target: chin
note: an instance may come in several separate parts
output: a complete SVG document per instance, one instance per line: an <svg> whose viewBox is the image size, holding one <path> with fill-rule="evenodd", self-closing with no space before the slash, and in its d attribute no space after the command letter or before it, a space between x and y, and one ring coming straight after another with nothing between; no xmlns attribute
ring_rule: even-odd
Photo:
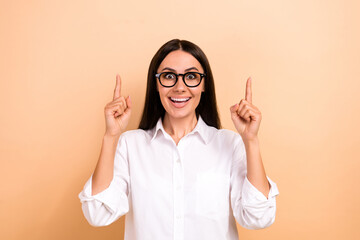
<svg viewBox="0 0 360 240"><path fill-rule="evenodd" d="M181 119L186 118L190 116L192 116L192 114L195 114L195 110L193 111L174 111L172 108L170 111L166 111L166 114L170 117L176 119Z"/></svg>
<svg viewBox="0 0 360 240"><path fill-rule="evenodd" d="M192 114L188 113L171 113L167 112L167 115L172 118L177 119L182 119L190 116Z"/></svg>

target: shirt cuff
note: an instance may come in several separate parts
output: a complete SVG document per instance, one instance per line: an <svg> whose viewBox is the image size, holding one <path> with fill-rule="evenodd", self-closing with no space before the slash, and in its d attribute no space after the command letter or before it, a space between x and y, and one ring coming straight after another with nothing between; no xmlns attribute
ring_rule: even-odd
<svg viewBox="0 0 360 240"><path fill-rule="evenodd" d="M250 203L266 202L278 195L279 193L276 183L272 181L269 177L267 177L268 181L270 184L270 188L268 196L268 198L254 186L251 184L247 177L246 176L244 183L242 191L242 195L245 202Z"/></svg>
<svg viewBox="0 0 360 240"><path fill-rule="evenodd" d="M82 203L88 201L92 201L96 200L104 204L105 207L112 213L116 212L118 210L118 206L125 200L127 201L127 197L125 193L117 190L115 185L114 180L112 180L108 188L107 188L101 192L94 195L92 195L92 176L91 176L84 186L83 191L79 193L79 198L81 202ZM114 195L118 195L118 197L114 197Z"/></svg>

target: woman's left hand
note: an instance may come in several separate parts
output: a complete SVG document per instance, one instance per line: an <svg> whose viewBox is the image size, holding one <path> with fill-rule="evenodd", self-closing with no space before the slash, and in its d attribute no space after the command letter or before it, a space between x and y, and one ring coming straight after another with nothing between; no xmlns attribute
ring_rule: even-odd
<svg viewBox="0 0 360 240"><path fill-rule="evenodd" d="M247 78L245 98L246 99L242 99L239 104L235 104L230 108L231 116L233 122L237 130L241 136L244 141L250 141L256 139L258 132L262 116L258 108L252 104L252 96L251 81L251 77Z"/></svg>

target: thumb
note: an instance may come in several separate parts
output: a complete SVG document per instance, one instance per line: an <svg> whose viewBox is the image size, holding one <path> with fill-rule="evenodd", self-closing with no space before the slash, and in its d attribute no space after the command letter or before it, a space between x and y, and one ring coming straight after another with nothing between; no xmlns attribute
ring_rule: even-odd
<svg viewBox="0 0 360 240"><path fill-rule="evenodd" d="M236 112L238 108L238 104L236 104L230 107L230 112L232 113L236 113Z"/></svg>
<svg viewBox="0 0 360 240"><path fill-rule="evenodd" d="M129 96L125 99L127 107L125 111L126 112L130 112L131 110L132 103L131 102L130 96Z"/></svg>

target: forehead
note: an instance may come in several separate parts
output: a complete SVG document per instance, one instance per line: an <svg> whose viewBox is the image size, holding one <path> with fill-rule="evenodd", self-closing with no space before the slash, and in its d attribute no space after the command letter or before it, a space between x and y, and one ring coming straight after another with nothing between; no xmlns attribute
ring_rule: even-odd
<svg viewBox="0 0 360 240"><path fill-rule="evenodd" d="M168 67L174 69L179 72L181 72L188 68L195 67L200 71L204 71L203 70L199 61L193 56L189 53L181 50L177 50L169 53L163 60L160 65L157 71L161 71L163 68Z"/></svg>

